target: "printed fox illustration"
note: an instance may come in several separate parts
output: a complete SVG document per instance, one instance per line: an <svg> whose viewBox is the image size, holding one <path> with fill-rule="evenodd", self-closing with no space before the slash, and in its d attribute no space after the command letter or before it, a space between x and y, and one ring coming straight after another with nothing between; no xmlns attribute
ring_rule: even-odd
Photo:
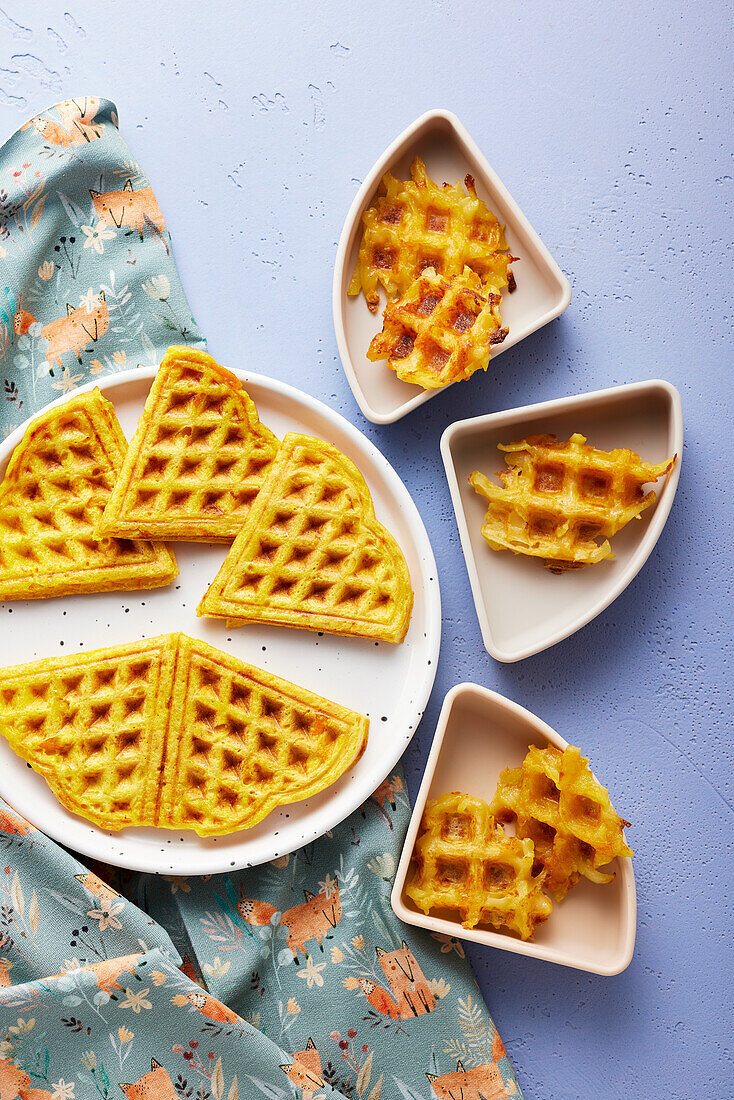
<svg viewBox="0 0 734 1100"><path fill-rule="evenodd" d="M307 956L305 944L315 938L323 952L322 938L334 929L341 919L342 913L338 884L334 884L331 888L324 888L317 896L304 889L305 902L285 910L281 917L281 924L286 926L289 930L286 942L293 952L294 961L298 963L298 951Z"/></svg>
<svg viewBox="0 0 734 1100"><path fill-rule="evenodd" d="M401 1011L397 1004L386 990L369 979L359 978L357 982L370 1005L379 1013L393 1019L401 1018Z"/></svg>
<svg viewBox="0 0 734 1100"><path fill-rule="evenodd" d="M110 993L113 990L121 989L118 979L125 973L134 974L137 965L141 957L140 953L113 959L104 960L100 962L89 964L79 967L81 970L93 972L100 990ZM61 973L52 977L62 977Z"/></svg>
<svg viewBox="0 0 734 1100"><path fill-rule="evenodd" d="M322 1067L321 1058L313 1040L309 1038L305 1049L294 1053L293 1062L280 1066L292 1083L303 1089L303 1100L312 1100L315 1092L318 1088L324 1087L325 1083L322 1073Z"/></svg>
<svg viewBox="0 0 734 1100"><path fill-rule="evenodd" d="M106 900L111 901L121 896L118 892L108 885L95 874L92 871L87 873L75 876L76 880L93 896L101 900Z"/></svg>
<svg viewBox="0 0 734 1100"><path fill-rule="evenodd" d="M401 948L390 953L376 946L377 956L394 996L402 1019L429 1013L436 1007L436 1000L422 971L407 943L403 941Z"/></svg>
<svg viewBox="0 0 734 1100"><path fill-rule="evenodd" d="M216 1022L225 1022L232 1023L241 1022L242 1018L226 1006L207 993L198 990L187 993L185 999L207 1018Z"/></svg>
<svg viewBox="0 0 734 1100"><path fill-rule="evenodd" d="M0 832L10 835L24 836L36 831L34 827L24 819L9 812L0 805Z"/></svg>
<svg viewBox="0 0 734 1100"><path fill-rule="evenodd" d="M177 1100L177 1095L172 1080L167 1072L155 1059L151 1059L151 1071L147 1073L136 1082L132 1083L120 1083L120 1088L128 1100Z"/></svg>
<svg viewBox="0 0 734 1100"><path fill-rule="evenodd" d="M152 188L148 186L137 190L133 188L132 180L128 179L122 190L103 192L90 190L96 214L100 220L111 227L120 228L125 226L138 232L142 241L143 231L146 226L146 219L161 232L165 229L165 221Z"/></svg>
<svg viewBox="0 0 734 1100"><path fill-rule="evenodd" d="M7 987L11 985L10 972L10 965L9 960L0 959L0 987Z"/></svg>
<svg viewBox="0 0 734 1100"><path fill-rule="evenodd" d="M426 1075L438 1100L509 1100L500 1072L495 1063L486 1063L475 1066L469 1070L465 1070L461 1061L458 1061L456 1071L440 1075L428 1073Z"/></svg>
<svg viewBox="0 0 734 1100"><path fill-rule="evenodd" d="M50 367L54 365L62 366L61 355L72 350L81 364L81 351L106 333L109 326L109 313L105 298L104 292L100 291L95 300L95 304L90 311L84 306L76 308L67 303L67 315L44 326L41 330L41 336L50 342L45 357Z"/></svg>
<svg viewBox="0 0 734 1100"><path fill-rule="evenodd" d="M14 1063L4 1059L0 1058L0 1100L48 1100L52 1100L52 1093L44 1089L38 1089L31 1087L31 1080L28 1074Z"/></svg>
<svg viewBox="0 0 734 1100"><path fill-rule="evenodd" d="M277 909L271 904L254 899L243 897L237 904L237 910L245 922L253 926L265 926L269 924Z"/></svg>
<svg viewBox="0 0 734 1100"><path fill-rule="evenodd" d="M402 782L396 777L386 777L372 794L371 798L377 802L383 810L386 800L394 812L396 808L395 792L402 790Z"/></svg>
<svg viewBox="0 0 734 1100"><path fill-rule="evenodd" d="M99 100L95 97L83 97L58 104L56 110L60 117L62 124L37 116L32 118L19 129L24 130L35 128L44 140L50 144L63 147L82 145L100 138L104 131L104 124L93 122L99 107Z"/></svg>

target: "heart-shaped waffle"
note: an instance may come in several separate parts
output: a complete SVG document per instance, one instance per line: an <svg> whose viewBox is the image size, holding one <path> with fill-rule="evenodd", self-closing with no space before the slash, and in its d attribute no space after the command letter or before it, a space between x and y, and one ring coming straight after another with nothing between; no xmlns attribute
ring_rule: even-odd
<svg viewBox="0 0 734 1100"><path fill-rule="evenodd" d="M247 622L275 623L292 627L401 642L408 628L413 597L407 565L395 538L376 520L369 489L355 465L334 446L306 435L287 433L259 495L217 575L200 604L197 613L226 619L232 627Z"/></svg>
<svg viewBox="0 0 734 1100"><path fill-rule="evenodd" d="M201 350L176 345L168 349L155 378L121 472L98 529L107 534L190 541L230 542L239 531L261 486L267 470L278 449L278 439L259 420L255 406L239 379Z"/></svg>
<svg viewBox="0 0 734 1100"><path fill-rule="evenodd" d="M0 490L0 600L31 599L116 590L144 589L168 585L177 575L175 559L166 547L131 537L100 537L96 530L124 461L127 444L110 402L96 389L78 395L33 420L12 455Z"/></svg>
<svg viewBox="0 0 734 1100"><path fill-rule="evenodd" d="M278 806L302 800L324 790L356 763L367 745L368 718L179 633L139 642L0 670L0 730L14 750L45 778L57 798L73 812L108 830L141 824L195 831L200 835L222 835L253 826Z"/></svg>

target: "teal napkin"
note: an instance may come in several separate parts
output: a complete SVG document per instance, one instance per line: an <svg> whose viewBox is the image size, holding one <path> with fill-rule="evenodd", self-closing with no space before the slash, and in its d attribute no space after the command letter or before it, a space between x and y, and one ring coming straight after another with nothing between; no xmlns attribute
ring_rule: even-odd
<svg viewBox="0 0 734 1100"><path fill-rule="evenodd" d="M0 802L0 1100L82 1100L125 1096L138 1100L237 1100L241 1097L368 1100L497 1100L522 1096L506 1053L467 963L461 940L401 925L388 898L411 812L402 772L398 767L363 806L335 830L299 851L261 867L224 875L181 879L89 868ZM170 342L204 345L181 288L163 216L146 178L119 135L114 104L88 97L58 105L27 124L0 149L0 375L3 379L0 434L6 434L53 399L93 377L138 364L157 363Z"/></svg>

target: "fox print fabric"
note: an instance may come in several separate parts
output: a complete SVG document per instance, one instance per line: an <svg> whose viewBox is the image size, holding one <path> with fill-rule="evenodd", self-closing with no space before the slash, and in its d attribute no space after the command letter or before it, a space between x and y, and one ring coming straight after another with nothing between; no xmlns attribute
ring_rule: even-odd
<svg viewBox="0 0 734 1100"><path fill-rule="evenodd" d="M401 772L397 769L360 809L329 835L263 867L220 876L189 878L147 876L82 865L0 801L0 982L0 1100L126 1096L143 1100L237 1100L241 1097L308 1100L514 1100L522 1097L503 1044L471 975L461 941L402 926L389 905L389 892L411 811Z"/></svg>
<svg viewBox="0 0 734 1100"><path fill-rule="evenodd" d="M0 440L47 403L102 375L144 365L157 365L171 342L205 346L182 289L172 256L170 234L151 185L119 134L116 108L110 101L88 96L60 103L28 121L0 148Z"/></svg>

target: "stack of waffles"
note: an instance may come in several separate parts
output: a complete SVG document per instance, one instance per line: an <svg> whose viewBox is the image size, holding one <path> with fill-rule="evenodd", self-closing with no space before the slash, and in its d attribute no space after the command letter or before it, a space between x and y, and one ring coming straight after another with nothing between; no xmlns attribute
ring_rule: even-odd
<svg viewBox="0 0 734 1100"><path fill-rule="evenodd" d="M428 176L424 162L417 156L410 168L411 180L401 181L388 172L384 177L379 195L362 216L363 234L349 294L353 296L363 292L371 313L378 310L381 286L387 295L382 332L374 336L367 354L370 360L385 359L401 380L434 389L468 377L478 369L486 370L493 346L504 341L509 329L503 328L499 308L503 288L516 289L510 265L516 259L509 254L502 225L477 195L473 176L467 175L464 182L440 187Z"/></svg>
<svg viewBox="0 0 734 1100"><path fill-rule="evenodd" d="M547 890L560 902L582 876L594 883L610 883L615 872L601 870L616 858L633 856L622 832L627 823L614 810L607 791L591 773L588 760L572 745L562 751L550 745L542 749L531 746L521 766L502 771L493 802L453 791L427 803L412 856L416 871L405 891L419 909L426 913L435 908L457 911L463 926L470 929L481 923L515 932L524 940L532 938L537 925L549 918L553 904L543 891ZM507 836L501 826L513 823L515 836Z"/></svg>

